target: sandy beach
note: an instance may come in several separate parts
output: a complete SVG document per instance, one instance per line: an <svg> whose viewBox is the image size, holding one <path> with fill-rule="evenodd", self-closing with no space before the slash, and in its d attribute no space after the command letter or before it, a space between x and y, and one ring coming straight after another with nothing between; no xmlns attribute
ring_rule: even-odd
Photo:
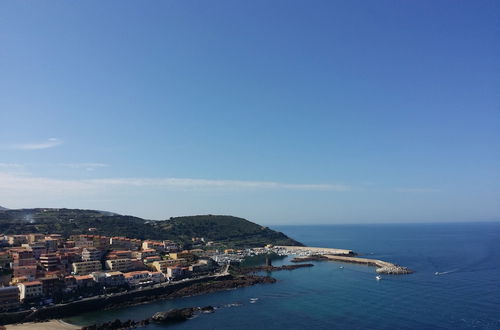
<svg viewBox="0 0 500 330"><path fill-rule="evenodd" d="M52 320L45 322L37 322L23 323L19 324L5 325L6 329L25 330L69 330L80 329L80 327L67 323L61 320Z"/></svg>

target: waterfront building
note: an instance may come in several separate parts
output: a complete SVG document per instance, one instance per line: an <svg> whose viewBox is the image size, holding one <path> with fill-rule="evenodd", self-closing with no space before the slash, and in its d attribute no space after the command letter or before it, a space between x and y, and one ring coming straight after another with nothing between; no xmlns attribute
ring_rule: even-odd
<svg viewBox="0 0 500 330"><path fill-rule="evenodd" d="M17 285L19 289L20 299L22 302L27 301L39 298L43 296L42 283L43 282L37 281L32 281L30 282L26 282L18 283Z"/></svg>
<svg viewBox="0 0 500 330"><path fill-rule="evenodd" d="M42 291L44 296L48 297L52 297L55 295L53 294L61 293L64 289L65 288L64 279L57 277L44 277L36 279L42 283Z"/></svg>
<svg viewBox="0 0 500 330"><path fill-rule="evenodd" d="M172 266L174 267L167 267L167 269L166 276L171 279L176 279L185 277L189 274L189 270L188 267Z"/></svg>
<svg viewBox="0 0 500 330"><path fill-rule="evenodd" d="M0 287L0 310L5 311L13 309L19 307L20 302L19 297L19 288L16 286L9 286L5 287Z"/></svg>
<svg viewBox="0 0 500 330"><path fill-rule="evenodd" d="M76 262L72 264L72 269L74 274L85 275L90 274L90 273L102 270L102 266L100 261L83 261L81 262Z"/></svg>
<svg viewBox="0 0 500 330"><path fill-rule="evenodd" d="M125 284L126 282L125 278L123 273L119 271L115 271L113 272L109 272L105 273L105 276L104 285L109 286L120 286Z"/></svg>
<svg viewBox="0 0 500 330"><path fill-rule="evenodd" d="M172 259L166 259L164 260L156 261L151 264L151 265L156 271L161 272L164 274L167 274L167 268L171 266L182 266L187 264L186 260L184 259L180 259L176 260Z"/></svg>
<svg viewBox="0 0 500 330"><path fill-rule="evenodd" d="M77 275L78 276L74 276L76 283L77 288L90 288L94 286L95 286L96 282L94 279L94 277L90 275L83 275L79 276Z"/></svg>
<svg viewBox="0 0 500 330"><path fill-rule="evenodd" d="M69 275L64 277L64 284L65 286L64 291L67 292L71 292L76 290L77 286L77 282L75 276L71 275Z"/></svg>

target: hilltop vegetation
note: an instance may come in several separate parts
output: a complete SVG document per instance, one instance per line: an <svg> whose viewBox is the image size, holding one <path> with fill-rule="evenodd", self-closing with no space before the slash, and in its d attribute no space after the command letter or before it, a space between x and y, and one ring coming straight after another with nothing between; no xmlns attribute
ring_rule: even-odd
<svg viewBox="0 0 500 330"><path fill-rule="evenodd" d="M206 215L177 217L162 221L148 220L136 217L119 215L114 213L91 210L69 209L21 209L19 210L6 210L0 211L0 233L7 234L38 233L57 233L67 237L73 234L89 234L88 228L96 228L95 234L110 236L125 236L130 238L162 240L169 239L186 245L190 242L192 237L203 237L207 240L221 243L225 246L238 248L262 246L266 244L285 245L302 245L283 234L241 218L231 216L213 215Z"/></svg>

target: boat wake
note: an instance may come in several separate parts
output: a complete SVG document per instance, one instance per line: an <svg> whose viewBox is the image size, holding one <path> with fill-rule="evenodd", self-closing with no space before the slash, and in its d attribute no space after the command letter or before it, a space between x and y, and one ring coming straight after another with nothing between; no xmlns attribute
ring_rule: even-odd
<svg viewBox="0 0 500 330"><path fill-rule="evenodd" d="M443 275L456 272L460 270L458 269L454 269L452 270L451 270L443 272L435 272L434 275Z"/></svg>

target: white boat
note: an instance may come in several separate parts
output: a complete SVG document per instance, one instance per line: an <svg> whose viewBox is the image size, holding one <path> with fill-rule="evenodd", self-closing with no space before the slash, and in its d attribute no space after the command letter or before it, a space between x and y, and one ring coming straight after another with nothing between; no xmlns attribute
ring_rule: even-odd
<svg viewBox="0 0 500 330"><path fill-rule="evenodd" d="M439 275L440 273L439 272L435 272L434 275Z"/></svg>
<svg viewBox="0 0 500 330"><path fill-rule="evenodd" d="M341 266L338 268L342 269L345 267Z"/></svg>
<svg viewBox="0 0 500 330"><path fill-rule="evenodd" d="M379 275L377 275L376 278L376 280L380 280L383 278Z"/></svg>

